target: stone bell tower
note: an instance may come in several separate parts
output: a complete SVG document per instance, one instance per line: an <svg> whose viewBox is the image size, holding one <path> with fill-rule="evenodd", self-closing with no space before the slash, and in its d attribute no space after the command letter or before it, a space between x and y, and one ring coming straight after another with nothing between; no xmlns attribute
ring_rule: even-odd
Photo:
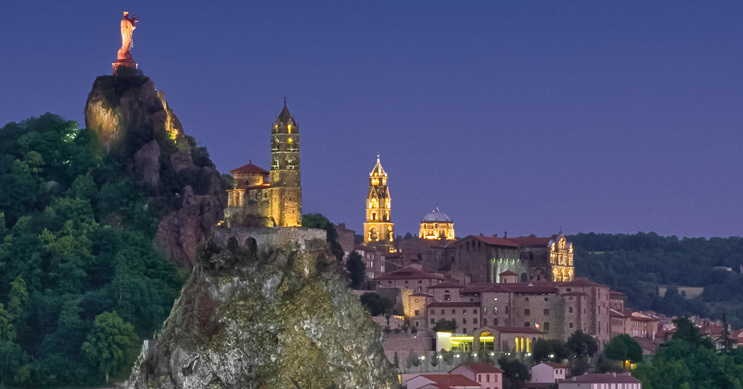
<svg viewBox="0 0 743 389"><path fill-rule="evenodd" d="M284 100L284 106L272 127L271 138L271 150L270 187L269 191L270 201L270 216L277 227L301 227L302 221L301 207L302 203L300 162L300 146L299 127L290 113Z"/></svg>
<svg viewBox="0 0 743 389"><path fill-rule="evenodd" d="M387 252L394 252L394 224L390 220L391 202L387 182L388 177L380 162L378 155L376 163L370 174L370 182L366 205L366 221L364 224L364 244L377 247L384 246Z"/></svg>

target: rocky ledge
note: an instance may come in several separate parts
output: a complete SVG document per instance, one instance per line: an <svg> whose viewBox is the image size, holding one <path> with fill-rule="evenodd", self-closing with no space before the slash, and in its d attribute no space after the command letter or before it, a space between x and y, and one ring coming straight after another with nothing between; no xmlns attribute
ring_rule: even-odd
<svg viewBox="0 0 743 389"><path fill-rule="evenodd" d="M381 331L372 321L357 299L334 274L335 261L325 240L325 231L301 228L263 229L239 228L234 229L218 228L200 253L192 274L156 339L144 348L125 387L132 389L165 388L392 388L397 386L396 376L383 352Z"/></svg>

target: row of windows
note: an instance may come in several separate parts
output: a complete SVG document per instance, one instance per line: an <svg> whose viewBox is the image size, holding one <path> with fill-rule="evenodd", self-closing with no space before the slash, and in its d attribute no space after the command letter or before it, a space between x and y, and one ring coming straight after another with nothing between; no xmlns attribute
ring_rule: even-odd
<svg viewBox="0 0 743 389"><path fill-rule="evenodd" d="M530 309L526 308L528 309L524 309L524 316L529 316L530 314ZM549 309L543 309L543 314L544 316L548 316L549 314Z"/></svg>
<svg viewBox="0 0 743 389"><path fill-rule="evenodd" d="M473 315L474 314L478 314L478 309L476 308L472 310ZM435 309L430 309L430 314L435 315ZM462 309L462 312L465 316L467 313L467 309ZM440 312L441 315L445 314L445 309L441 309ZM456 314L456 309L452 309L451 312L451 314Z"/></svg>

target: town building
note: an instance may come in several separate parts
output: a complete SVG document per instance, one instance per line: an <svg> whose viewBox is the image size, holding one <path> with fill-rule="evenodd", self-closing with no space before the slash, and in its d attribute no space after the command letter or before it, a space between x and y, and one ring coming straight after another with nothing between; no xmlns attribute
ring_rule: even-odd
<svg viewBox="0 0 743 389"><path fill-rule="evenodd" d="M406 389L480 389L482 388L480 384L460 374L422 374L409 379L406 383Z"/></svg>
<svg viewBox="0 0 743 389"><path fill-rule="evenodd" d="M394 245L395 238L394 231L394 223L391 222L391 200L387 181L388 176L381 164L379 156L377 156L377 160L375 165L369 175L369 188L366 203L366 220L364 224L364 244L391 252L395 252Z"/></svg>
<svg viewBox="0 0 743 389"><path fill-rule="evenodd" d="M456 375L458 374L478 383L482 389L502 389L502 377L503 371L495 366L485 363L472 363L468 364L464 364L456 367L449 372L449 374Z"/></svg>
<svg viewBox="0 0 743 389"><path fill-rule="evenodd" d="M639 379L632 377L630 373L616 374L618 373L608 373L604 374L584 374L579 376L575 376L559 382L558 389L642 389L642 384Z"/></svg>
<svg viewBox="0 0 743 389"><path fill-rule="evenodd" d="M284 107L273 124L270 137L272 167L267 171L251 163L233 170L233 188L228 191L228 205L224 212L227 221L233 216L246 218L249 225L269 227L302 227L302 202L299 127L284 101Z"/></svg>
<svg viewBox="0 0 743 389"><path fill-rule="evenodd" d="M531 377L530 384L535 383L554 383L560 380L564 380L569 372L569 367L570 366L553 362L543 362L536 365L531 368Z"/></svg>

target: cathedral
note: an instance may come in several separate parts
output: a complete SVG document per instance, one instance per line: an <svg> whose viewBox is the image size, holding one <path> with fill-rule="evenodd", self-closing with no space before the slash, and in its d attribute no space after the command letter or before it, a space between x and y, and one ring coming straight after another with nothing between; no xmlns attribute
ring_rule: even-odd
<svg viewBox="0 0 743 389"><path fill-rule="evenodd" d="M228 206L225 210L225 217L228 222L233 217L247 218L250 225L258 227L302 227L302 200L300 158L300 146L299 127L284 101L284 106L271 128L270 142L271 146L271 164L270 172L251 163L230 171L233 175L233 188L228 191Z"/></svg>

